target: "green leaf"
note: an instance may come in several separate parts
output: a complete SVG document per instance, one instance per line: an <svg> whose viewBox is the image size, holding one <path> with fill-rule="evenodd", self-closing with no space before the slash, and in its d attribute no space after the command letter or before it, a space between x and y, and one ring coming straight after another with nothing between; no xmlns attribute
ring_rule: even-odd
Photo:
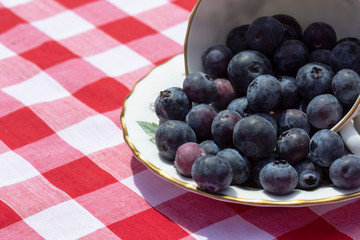
<svg viewBox="0 0 360 240"><path fill-rule="evenodd" d="M143 121L137 121L137 122L144 131L145 133L151 137L150 141L155 144L155 134L157 129L159 125L155 123L151 123Z"/></svg>

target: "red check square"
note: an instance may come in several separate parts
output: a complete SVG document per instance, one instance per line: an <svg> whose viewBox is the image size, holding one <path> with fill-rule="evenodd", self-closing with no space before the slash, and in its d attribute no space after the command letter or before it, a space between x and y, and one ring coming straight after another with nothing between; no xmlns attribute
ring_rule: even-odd
<svg viewBox="0 0 360 240"><path fill-rule="evenodd" d="M0 229L10 225L14 223L22 220L21 218L15 211L2 201L0 201Z"/></svg>
<svg viewBox="0 0 360 240"><path fill-rule="evenodd" d="M122 43L127 43L136 39L144 37L153 34L157 33L156 31L140 21L133 17L128 17L100 26L99 28L108 34ZM137 29L137 31L133 31L133 29Z"/></svg>
<svg viewBox="0 0 360 240"><path fill-rule="evenodd" d="M54 134L54 131L42 120L33 112L28 108L22 108L5 116L0 119L0 137L6 145L8 145L11 149L15 149L43 138Z"/></svg>
<svg viewBox="0 0 360 240"><path fill-rule="evenodd" d="M304 226L283 235L278 237L277 239L280 240L290 239L295 240L304 240L302 239L311 240L317 240L321 239L334 240L342 239L340 240L348 240L352 239L352 238L336 229L333 225L330 224L322 218L320 216L319 218L312 222Z"/></svg>
<svg viewBox="0 0 360 240"><path fill-rule="evenodd" d="M23 53L20 55L39 66L40 68L45 69L50 67L73 58L77 58L77 56L64 47L58 43L54 41L48 41L36 48Z"/></svg>
<svg viewBox="0 0 360 240"><path fill-rule="evenodd" d="M75 8L80 6L85 5L89 3L94 2L94 0L75 0L77 1L69 0L55 0L66 7L70 9Z"/></svg>
<svg viewBox="0 0 360 240"><path fill-rule="evenodd" d="M194 0L176 0L171 3L173 3L189 11L191 11L195 5L195 3L198 1Z"/></svg>
<svg viewBox="0 0 360 240"><path fill-rule="evenodd" d="M15 26L21 23L24 23L25 21L16 15L11 11L5 8L0 8L0 33L3 33Z"/></svg>
<svg viewBox="0 0 360 240"><path fill-rule="evenodd" d="M49 180L52 184L61 189L71 196L73 198L92 192L113 183L118 181L112 176L103 170L94 163L87 157L84 157L79 159L57 168L49 171L42 175Z"/></svg>
<svg viewBox="0 0 360 240"><path fill-rule="evenodd" d="M122 239L144 239L145 236L147 240L148 239L180 239L188 235L188 233L175 223L171 221L165 216L160 213L152 208L135 215L108 226L108 228L112 231ZM161 228L157 227L161 225Z"/></svg>
<svg viewBox="0 0 360 240"><path fill-rule="evenodd" d="M81 101L86 104L90 107L101 113L117 109L121 107L125 98L129 92L127 88L119 82L111 78L104 78L83 88L73 94L77 98Z"/></svg>

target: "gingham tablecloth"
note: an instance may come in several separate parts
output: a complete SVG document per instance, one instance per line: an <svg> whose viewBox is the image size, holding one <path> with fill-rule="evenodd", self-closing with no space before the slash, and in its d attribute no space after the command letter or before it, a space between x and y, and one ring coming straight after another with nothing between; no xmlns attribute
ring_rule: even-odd
<svg viewBox="0 0 360 240"><path fill-rule="evenodd" d="M254 239L259 240L284 239L360 239L360 201L356 201L313 207L286 208L258 207L226 203L188 192L158 177L133 156L132 152L124 141L119 119L124 99L137 81L151 69L183 51L183 43L190 11L195 4L195 0L55 0L0 0L0 239L192 239Z"/></svg>

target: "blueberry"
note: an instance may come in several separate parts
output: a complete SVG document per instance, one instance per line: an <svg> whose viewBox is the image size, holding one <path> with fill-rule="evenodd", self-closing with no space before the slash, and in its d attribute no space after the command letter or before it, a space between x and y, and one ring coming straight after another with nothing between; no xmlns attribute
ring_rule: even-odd
<svg viewBox="0 0 360 240"><path fill-rule="evenodd" d="M307 190L311 190L316 188L319 187L321 182L323 178L323 172L321 167L310 160L308 159L305 160L298 163L294 166L298 174L298 181L297 188Z"/></svg>
<svg viewBox="0 0 360 240"><path fill-rule="evenodd" d="M359 39L355 37L344 37L346 38L339 39L337 43L338 44L342 42L347 41L353 42L359 45L360 45L360 39Z"/></svg>
<svg viewBox="0 0 360 240"><path fill-rule="evenodd" d="M310 100L306 100L302 98L300 98L300 102L299 100L298 104L296 104L295 108L305 113L306 115L306 111L309 101Z"/></svg>
<svg viewBox="0 0 360 240"><path fill-rule="evenodd" d="M296 86L297 84L299 94L306 99L310 100L316 96L322 94L326 93L331 92L331 84L334 74L333 70L329 66L319 63L308 63L300 68L296 76Z"/></svg>
<svg viewBox="0 0 360 240"><path fill-rule="evenodd" d="M227 66L229 62L233 56L231 49L224 45L219 44L217 45L212 46L205 51L202 56L202 64L206 74L207 74L212 78L228 77L227 76Z"/></svg>
<svg viewBox="0 0 360 240"><path fill-rule="evenodd" d="M288 40L283 42L279 47L274 54L274 61L277 67L277 69L280 73L288 75L295 76L300 68L308 62L309 54L308 49L304 43L298 40L291 39L293 40Z"/></svg>
<svg viewBox="0 0 360 240"><path fill-rule="evenodd" d="M360 186L360 157L356 155L350 154L347 155L342 157L335 160L331 165L329 171L330 178L334 185L340 188L345 189L351 189L356 188Z"/></svg>
<svg viewBox="0 0 360 240"><path fill-rule="evenodd" d="M183 144L187 142L196 142L196 137L195 133L188 124L182 121L176 120L168 120L159 126L156 131L155 136L156 146L159 152L160 156L170 161L174 161L175 159L177 149Z"/></svg>
<svg viewBox="0 0 360 240"><path fill-rule="evenodd" d="M192 167L191 174L194 180L197 184L199 188L206 190L210 192L217 192L221 191L225 189L230 185L233 178L233 175L231 167L227 162L216 156L212 155L206 155L197 159L194 163Z"/></svg>
<svg viewBox="0 0 360 240"><path fill-rule="evenodd" d="M214 80L214 81L217 87L217 94L213 102L211 103L217 108L222 109L226 109L230 102L235 99L239 97L239 95L237 91L228 79L222 78L218 78Z"/></svg>
<svg viewBox="0 0 360 240"><path fill-rule="evenodd" d="M248 116L254 113L254 111L248 107L248 102L246 97L239 97L241 98L237 98L230 102L227 108L229 110L233 110L240 114L243 118L244 117Z"/></svg>
<svg viewBox="0 0 360 240"><path fill-rule="evenodd" d="M331 50L336 44L337 42L337 38L336 33L332 26L324 22L315 22L311 24L304 30L303 37L303 39L306 44L310 50L311 51L313 51L319 49L327 49Z"/></svg>
<svg viewBox="0 0 360 240"><path fill-rule="evenodd" d="M275 161L275 159L273 155L270 156L270 157L259 159L255 161L252 162L251 169L251 173L249 179L250 179L250 183L255 187L260 188L262 188L259 178L260 172L264 166Z"/></svg>
<svg viewBox="0 0 360 240"><path fill-rule="evenodd" d="M295 188L297 184L298 180L298 175L294 167L290 165L287 161L283 160L276 160L275 162L269 163L263 167L260 173L259 177L260 183L264 189L266 191L270 193L280 195L284 195L292 192Z"/></svg>
<svg viewBox="0 0 360 240"><path fill-rule="evenodd" d="M276 121L270 114L264 113L256 113L254 114L260 116L264 118L270 122L274 128L276 132L278 131L278 127Z"/></svg>
<svg viewBox="0 0 360 240"><path fill-rule="evenodd" d="M215 140L206 140L202 142L201 141L200 145L203 150L206 153L204 154L216 155L221 149L222 148L213 141Z"/></svg>
<svg viewBox="0 0 360 240"><path fill-rule="evenodd" d="M341 101L344 104L348 104L353 105L360 94L360 78L359 74L354 71L350 69L342 69L336 74L335 75L332 82L332 88L333 92L337 99Z"/></svg>
<svg viewBox="0 0 360 240"><path fill-rule="evenodd" d="M211 125L214 118L217 114L216 110L211 106L207 104L199 104L195 106L194 106L189 112L186 117L186 122L194 131L196 133L197 139L200 142L205 140L212 139L211 129Z"/></svg>
<svg viewBox="0 0 360 240"><path fill-rule="evenodd" d="M249 160L244 156L234 149L230 148L226 148L226 149L221 150L216 156L227 162L231 167L233 174L233 176L231 184L241 185L247 181L250 175L250 172L251 168Z"/></svg>
<svg viewBox="0 0 360 240"><path fill-rule="evenodd" d="M279 103L281 95L281 87L279 82L276 78L271 75L260 75L253 80L248 87L246 97L250 108L257 112L261 112L268 113L277 107Z"/></svg>
<svg viewBox="0 0 360 240"><path fill-rule="evenodd" d="M160 120L184 120L187 114L192 106L191 102L186 95L182 89L177 87L172 87L160 92L160 95L156 98L155 105L155 112L157 116L158 116Z"/></svg>
<svg viewBox="0 0 360 240"><path fill-rule="evenodd" d="M279 135L285 131L290 129L293 128L300 128L304 130L309 134L310 132L310 126L307 115L302 111L297 109L287 109L281 113L277 120L278 128L278 133Z"/></svg>
<svg viewBox="0 0 360 240"><path fill-rule="evenodd" d="M183 82L183 90L189 99L191 101L197 103L211 103L215 98L217 94L217 90L216 85L213 80L210 76L202 72L195 72L188 75L187 75Z"/></svg>
<svg viewBox="0 0 360 240"><path fill-rule="evenodd" d="M249 84L250 84L253 79L260 75L267 74L273 74L272 66L270 60L263 54L257 51L251 50L245 50L236 54L231 60L228 65L228 75L229 79L234 86L238 91L241 94L245 95Z"/></svg>
<svg viewBox="0 0 360 240"><path fill-rule="evenodd" d="M301 161L305 160L309 152L309 146L310 138L306 131L302 129L298 128L292 128L282 133L279 138L276 145L276 150L279 156L279 158L288 161L292 165L296 164Z"/></svg>
<svg viewBox="0 0 360 240"><path fill-rule="evenodd" d="M339 134L335 132L328 129L322 129L315 133L310 140L310 146L309 151L311 160L316 164L325 167L329 167L334 160L341 157L344 153L344 144L342 139Z"/></svg>
<svg viewBox="0 0 360 240"><path fill-rule="evenodd" d="M254 20L250 25L247 32L247 39L248 43L251 48L260 52L266 55L272 55L284 39L285 32L282 23L276 19L272 17L264 16L265 17L260 17Z"/></svg>
<svg viewBox="0 0 360 240"><path fill-rule="evenodd" d="M289 26L294 29L299 40L300 39L302 38L302 28L298 21L292 16L285 14L278 14L271 16L273 17L279 21L283 24Z"/></svg>
<svg viewBox="0 0 360 240"><path fill-rule="evenodd" d="M300 100L300 96L298 92L297 86L295 82L296 81L294 77L288 76L279 76L278 79L280 83L281 89L281 94L279 103L278 107L282 109L288 109L293 107L297 105Z"/></svg>
<svg viewBox="0 0 360 240"><path fill-rule="evenodd" d="M330 60L331 50L325 49L319 49L310 53L309 60L309 62L316 62L324 64L330 66Z"/></svg>
<svg viewBox="0 0 360 240"><path fill-rule="evenodd" d="M330 94L323 94L318 96L311 100L307 107L306 113L308 117L310 124L316 128L321 129L325 129L325 128L329 129L333 127L337 123L341 120L343 112L343 107L339 101L334 95Z"/></svg>
<svg viewBox="0 0 360 240"><path fill-rule="evenodd" d="M337 72L343 69L351 69L357 72L358 73L360 73L360 44L357 43L352 41L343 41L339 43L332 49L332 51L330 55L330 65L335 72Z"/></svg>
<svg viewBox="0 0 360 240"><path fill-rule="evenodd" d="M246 36L249 25L250 24L244 24L246 25L241 25L234 28L228 33L226 41L226 45L232 50L233 54L236 54L241 51L250 49L250 46L248 45L247 38Z"/></svg>
<svg viewBox="0 0 360 240"><path fill-rule="evenodd" d="M283 41L292 40L299 40L299 37L295 29L290 26L286 24L283 24L284 32L284 37Z"/></svg>
<svg viewBox="0 0 360 240"><path fill-rule="evenodd" d="M227 147L232 147L233 145L233 133L234 127L238 121L242 118L236 111L226 109L219 112L214 118L211 127L211 131L213 139L217 144L224 148Z"/></svg>
<svg viewBox="0 0 360 240"><path fill-rule="evenodd" d="M191 172L192 166L196 159L200 157L205 155L204 151L203 150L199 144L194 142L188 142L183 144L177 149L174 164L174 166L179 173L187 177L191 177Z"/></svg>
<svg viewBox="0 0 360 240"><path fill-rule="evenodd" d="M233 133L233 139L235 147L242 153L251 158L264 158L269 157L275 148L277 139L276 132L274 128L271 123L262 117L257 115L253 115L248 117L243 118L235 125Z"/></svg>

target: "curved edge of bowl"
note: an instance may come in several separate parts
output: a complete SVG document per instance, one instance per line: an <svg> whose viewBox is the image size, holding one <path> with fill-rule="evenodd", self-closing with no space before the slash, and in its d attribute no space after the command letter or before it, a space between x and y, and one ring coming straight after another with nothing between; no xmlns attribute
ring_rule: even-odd
<svg viewBox="0 0 360 240"><path fill-rule="evenodd" d="M190 74L189 73L187 58L188 54L188 41L191 28L192 23L196 12L201 2L201 0L198 0L192 10L189 17L187 28L185 36L184 45L184 53L185 71L186 75Z"/></svg>

